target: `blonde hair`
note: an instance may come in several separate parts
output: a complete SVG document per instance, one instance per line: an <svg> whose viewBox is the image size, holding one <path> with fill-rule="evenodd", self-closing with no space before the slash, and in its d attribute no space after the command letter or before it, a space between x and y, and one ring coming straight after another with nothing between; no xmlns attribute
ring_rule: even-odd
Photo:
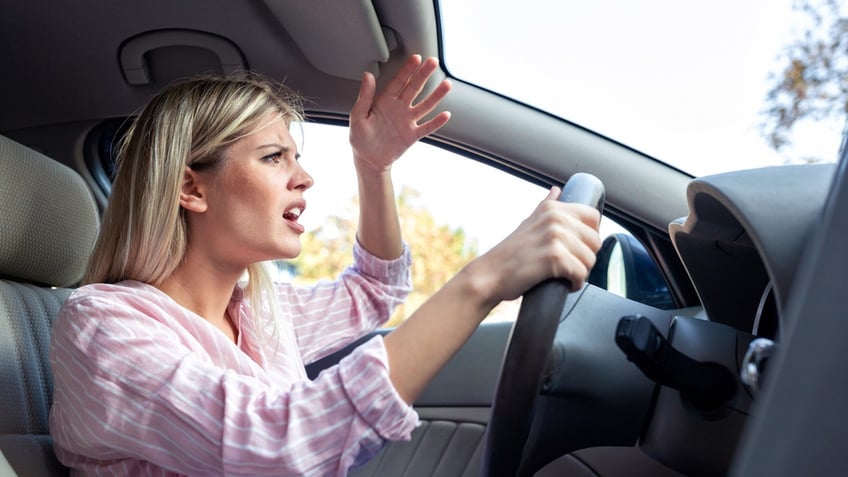
<svg viewBox="0 0 848 477"><path fill-rule="evenodd" d="M233 76L200 76L175 82L149 101L135 120L122 140L118 154L116 175L103 222L82 283L113 283L125 280L136 280L157 286L170 276L183 259L187 249L187 226L184 211L178 203L185 167L213 170L221 163L223 148L262 127L261 119L274 112L289 125L303 119L301 99L289 89L250 72ZM274 313L272 279L262 263L248 266L248 283L245 291L258 318L264 311ZM264 329L260 322L256 329Z"/></svg>

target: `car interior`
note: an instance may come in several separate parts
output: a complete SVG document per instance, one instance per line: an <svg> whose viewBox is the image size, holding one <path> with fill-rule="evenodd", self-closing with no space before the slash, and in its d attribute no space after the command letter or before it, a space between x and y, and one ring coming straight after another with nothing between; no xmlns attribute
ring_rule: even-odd
<svg viewBox="0 0 848 477"><path fill-rule="evenodd" d="M842 344L848 325L841 315L848 255L841 243L848 226L847 163L781 166L694 177L601 134L457 78L443 64L432 83L450 77L453 89L444 102L453 119L425 142L544 188L564 184L583 173L601 181L604 217L622 225L628 233L607 237L589 282L572 294L558 281L541 284L524 295L517 321L484 323L414 403L422 422L409 442L393 442L351 476L661 476L847 475L848 461L842 456L848 436L844 407L848 384L842 373ZM346 125L363 71L373 72L382 86L412 53L442 58L438 3L431 0L313 2L196 0L135 2L6 2L0 13L0 216L0 475L69 475L53 454L48 422L52 385L48 354L51 326L63 301L80 282L109 194L111 152L125 124L153 94L177 78L205 72L256 71L282 82L305 96L308 122ZM339 361L355 344L308 367L310 377Z"/></svg>

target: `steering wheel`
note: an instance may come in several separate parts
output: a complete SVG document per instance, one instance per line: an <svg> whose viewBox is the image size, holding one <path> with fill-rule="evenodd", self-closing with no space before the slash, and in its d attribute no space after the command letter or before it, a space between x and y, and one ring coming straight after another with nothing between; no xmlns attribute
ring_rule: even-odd
<svg viewBox="0 0 848 477"><path fill-rule="evenodd" d="M483 460L483 476L511 476L518 475L525 443L529 435L532 421L534 404L543 383L554 339L570 288L570 283L564 279L549 279L538 284L524 294L517 318L512 330L498 381L487 431ZM559 198L562 202L574 202L593 206L602 212L605 195L603 183L595 176L584 173L576 173L566 183Z"/></svg>

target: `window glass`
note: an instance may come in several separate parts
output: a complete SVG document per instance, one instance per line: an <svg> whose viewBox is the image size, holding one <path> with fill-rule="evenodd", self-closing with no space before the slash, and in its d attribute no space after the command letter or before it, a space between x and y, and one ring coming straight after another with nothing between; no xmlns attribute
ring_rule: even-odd
<svg viewBox="0 0 848 477"><path fill-rule="evenodd" d="M409 243L413 257L413 292L389 324L393 326L410 314L470 260L488 250L511 232L546 195L545 189L503 172L438 147L418 142L393 167L393 177L398 200L404 239ZM302 165L316 183L305 195L307 207L300 220L307 230L302 239L304 250L300 257L292 261L294 282L312 283L317 279L334 278L350 261L350 251L354 238L358 210L356 202L357 185L346 128L318 123L296 125L292 135L299 144ZM511 304L503 304L493 312L492 320L510 316Z"/></svg>
<svg viewBox="0 0 848 477"><path fill-rule="evenodd" d="M388 325L394 326L410 314L473 258L487 251L514 230L546 195L546 190L502 171L438 147L418 142L393 166L393 173L404 238L409 243L413 256L413 292ZM316 183L306 192L307 208L301 219L307 230L302 239L304 250L297 259L278 264L279 277L308 284L320 279L332 279L349 263L358 214L356 180L346 128L318 123L295 125L293 136L299 143L302 165ZM500 304L487 320L514 320L518 311L519 301ZM602 222L602 238L613 235L630 236L625 230L607 217ZM622 295L627 296L624 285L618 284ZM622 266L619 258L612 266ZM621 274L617 280L626 280Z"/></svg>
<svg viewBox="0 0 848 477"><path fill-rule="evenodd" d="M762 127L771 89L788 63L781 53L809 25L811 17L796 7L803 2L792 0L685 2L674 0L596 0L592 1L556 0L448 0L439 2L441 42L445 67L455 77L534 106L591 129L695 175L795 162L836 161L844 123L844 110L832 118L815 115L792 130L792 142L779 152L770 147ZM829 9L819 10L827 19L816 32L832 24ZM816 72L814 81L823 81Z"/></svg>

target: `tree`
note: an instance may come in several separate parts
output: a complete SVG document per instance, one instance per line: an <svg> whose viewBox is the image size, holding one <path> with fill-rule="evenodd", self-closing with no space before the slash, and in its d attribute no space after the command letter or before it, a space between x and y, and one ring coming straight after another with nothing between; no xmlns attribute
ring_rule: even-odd
<svg viewBox="0 0 848 477"><path fill-rule="evenodd" d="M398 208L403 236L410 246L413 260L412 273L413 291L402 306L396 311L387 326L394 326L404 319L464 266L478 254L476 242L468 239L463 229L438 223L431 213L419 203L419 192L404 186L398 197ZM324 225L311 232L302 235L303 253L292 262L297 268L296 283L313 283L318 280L335 278L351 261L351 253L356 230L357 199L353 198L341 214L328 217Z"/></svg>
<svg viewBox="0 0 848 477"><path fill-rule="evenodd" d="M848 111L848 18L841 16L842 4L841 0L799 0L792 7L807 15L811 21L804 33L787 47L780 58L785 66L781 73L772 76L773 85L767 94L765 116L762 127L771 147L777 151L791 143L790 136L794 127L803 120L835 120L843 121Z"/></svg>

